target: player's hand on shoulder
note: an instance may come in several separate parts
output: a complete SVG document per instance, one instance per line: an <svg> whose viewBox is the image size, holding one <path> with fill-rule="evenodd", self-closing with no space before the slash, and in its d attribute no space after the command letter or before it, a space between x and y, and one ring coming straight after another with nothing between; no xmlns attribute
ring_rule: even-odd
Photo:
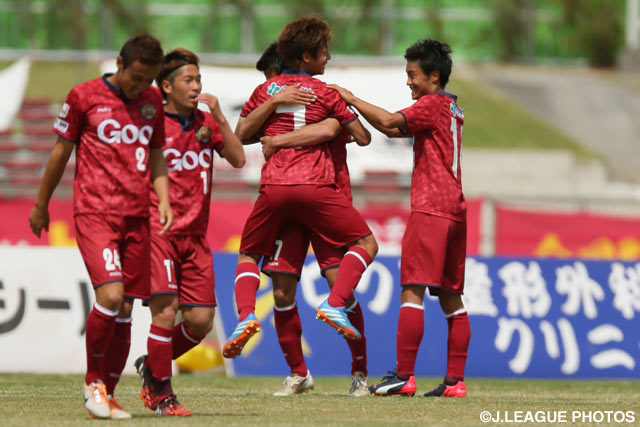
<svg viewBox="0 0 640 427"><path fill-rule="evenodd" d="M263 136L259 139L262 144L262 150L265 160L268 160L278 149L275 143L275 138L272 136Z"/></svg>
<svg viewBox="0 0 640 427"><path fill-rule="evenodd" d="M350 91L336 84L328 84L327 87L336 91L337 91L347 104L352 104L355 98L355 95Z"/></svg>
<svg viewBox="0 0 640 427"><path fill-rule="evenodd" d="M304 89L302 89L300 83L289 86L279 92L273 96L274 101L278 104L295 104L308 105L312 103L316 100L316 96L314 92Z"/></svg>
<svg viewBox="0 0 640 427"><path fill-rule="evenodd" d="M43 227L48 233L49 229L49 222L50 220L48 210L36 204L31 211L29 215L29 221L30 227L33 233L39 238L40 238Z"/></svg>

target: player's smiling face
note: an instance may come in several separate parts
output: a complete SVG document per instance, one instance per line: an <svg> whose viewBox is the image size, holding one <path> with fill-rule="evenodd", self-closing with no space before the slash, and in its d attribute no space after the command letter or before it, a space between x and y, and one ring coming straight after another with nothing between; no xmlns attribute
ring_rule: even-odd
<svg viewBox="0 0 640 427"><path fill-rule="evenodd" d="M408 85L411 90L412 99L418 99L424 95L437 92L442 89L439 86L439 72L435 71L426 76L417 60L415 61L408 61L406 66L407 80L406 84Z"/></svg>
<svg viewBox="0 0 640 427"><path fill-rule="evenodd" d="M304 69L312 75L320 75L324 73L325 67L328 62L331 58L329 51L327 46L323 46L318 52L315 58L306 51L303 55L303 62L305 62L305 66Z"/></svg>
<svg viewBox="0 0 640 427"><path fill-rule="evenodd" d="M126 68L122 69L121 58L120 56L118 60L117 85L128 99L135 99L141 95L145 90L149 88L160 71L160 64L154 65L150 65L144 64L137 60Z"/></svg>
<svg viewBox="0 0 640 427"><path fill-rule="evenodd" d="M202 90L201 75L198 66L193 64L189 64L181 67L174 71L173 81L172 85L168 80L163 81L163 89L167 95L169 102L173 103L178 110L191 110L197 107L198 101L197 99Z"/></svg>

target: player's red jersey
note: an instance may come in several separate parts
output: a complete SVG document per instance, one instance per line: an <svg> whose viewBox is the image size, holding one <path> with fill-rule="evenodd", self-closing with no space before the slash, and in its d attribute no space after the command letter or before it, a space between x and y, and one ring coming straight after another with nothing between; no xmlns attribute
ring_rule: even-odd
<svg viewBox="0 0 640 427"><path fill-rule="evenodd" d="M169 234L183 234L206 235L208 224L212 183L213 151L220 153L223 147L222 135L218 124L209 113L196 109L193 115L189 120L185 120L182 116L165 113L165 144L163 148L163 154L167 162L168 172L170 183L170 199L175 218ZM152 232L159 231L162 226L159 221L159 214L157 210L158 200L157 195L151 190L151 218Z"/></svg>
<svg viewBox="0 0 640 427"><path fill-rule="evenodd" d="M411 211L443 216L458 221L466 221L466 202L462 191L460 162L461 136L464 117L463 111L456 103L456 96L441 92L436 94L424 95L411 106L399 112L405 116L408 133L414 135L414 167L411 188Z"/></svg>
<svg viewBox="0 0 640 427"><path fill-rule="evenodd" d="M331 155L333 159L335 174L335 182L337 186L348 200L352 203L352 197L350 177L347 162L347 152L346 145L350 134L347 129L343 129L334 140L329 143Z"/></svg>
<svg viewBox="0 0 640 427"><path fill-rule="evenodd" d="M246 117L249 113L285 87L299 83L303 89L312 90L317 97L315 102L307 106L290 104L279 106L262 127L263 134L271 136L290 132L308 124L316 123L330 117L334 117L344 126L358 116L349 110L346 104L336 91L329 89L325 83L305 73L290 74L286 71L282 74L272 78L257 87L241 112L241 116ZM335 176L333 164L327 143L309 147L280 149L263 165L260 184L292 185L303 184L328 184L334 182Z"/></svg>
<svg viewBox="0 0 640 427"><path fill-rule="evenodd" d="M149 217L150 148L161 147L164 142L164 116L161 96L158 90L151 87L134 100L125 99L120 90L109 83L105 75L74 87L70 92L54 125L54 131L62 137L76 144L76 167L74 183L74 214L95 213L129 216Z"/></svg>

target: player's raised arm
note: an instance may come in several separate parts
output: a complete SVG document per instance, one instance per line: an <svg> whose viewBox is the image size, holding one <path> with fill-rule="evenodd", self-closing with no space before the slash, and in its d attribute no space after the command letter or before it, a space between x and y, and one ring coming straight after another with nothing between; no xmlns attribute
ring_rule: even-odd
<svg viewBox="0 0 640 427"><path fill-rule="evenodd" d="M34 234L39 238L43 227L48 233L49 225L49 219L48 206L50 199L62 176L66 165L74 147L74 143L59 136L48 160L35 202L35 204L29 215L29 224Z"/></svg>
<svg viewBox="0 0 640 427"><path fill-rule="evenodd" d="M264 136L259 139L263 144L262 149L265 159L268 160L278 149L283 148L301 147L317 145L334 139L338 134L340 130L340 124L335 118L327 118L320 122L304 126L301 128L287 133L274 136Z"/></svg>
<svg viewBox="0 0 640 427"><path fill-rule="evenodd" d="M232 131L228 122L221 110L218 98L212 94L205 93L198 95L197 100L208 105L209 108L214 119L218 122L222 136L224 147L221 151L222 156L235 168L240 168L244 166L246 162L246 159L242 143L236 134Z"/></svg>
<svg viewBox="0 0 640 427"><path fill-rule="evenodd" d="M369 103L357 97L350 91L335 84L329 84L328 87L337 91L347 104L351 105L358 110L363 117L373 126L381 132L390 137L407 137L399 129L406 125L405 120L403 115L399 113L392 113L382 108Z"/></svg>
<svg viewBox="0 0 640 427"><path fill-rule="evenodd" d="M163 234L169 230L173 222L174 216L170 205L169 196L169 181L166 161L162 153L162 148L151 148L150 153L151 176L151 180L155 192L158 197L158 211L160 215L160 223L163 224L163 228L159 234Z"/></svg>
<svg viewBox="0 0 640 427"><path fill-rule="evenodd" d="M266 101L252 111L245 117L241 117L236 127L235 134L241 139L244 144L250 144L258 142L258 138L255 137L265 122L276 110L279 105L286 104L291 104L308 105L315 101L316 97L314 93L300 88L300 83L285 88L285 89L272 96Z"/></svg>

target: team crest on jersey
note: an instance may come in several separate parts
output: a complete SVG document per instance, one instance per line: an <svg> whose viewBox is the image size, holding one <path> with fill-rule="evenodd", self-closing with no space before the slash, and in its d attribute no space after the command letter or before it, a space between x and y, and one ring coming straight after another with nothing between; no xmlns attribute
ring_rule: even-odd
<svg viewBox="0 0 640 427"><path fill-rule="evenodd" d="M201 143L206 143L210 141L211 137L211 131L209 127L207 126L201 126L195 133L196 139Z"/></svg>
<svg viewBox="0 0 640 427"><path fill-rule="evenodd" d="M154 105L149 103L141 104L140 111L141 114L145 119L150 120L154 119L156 115L156 109Z"/></svg>

